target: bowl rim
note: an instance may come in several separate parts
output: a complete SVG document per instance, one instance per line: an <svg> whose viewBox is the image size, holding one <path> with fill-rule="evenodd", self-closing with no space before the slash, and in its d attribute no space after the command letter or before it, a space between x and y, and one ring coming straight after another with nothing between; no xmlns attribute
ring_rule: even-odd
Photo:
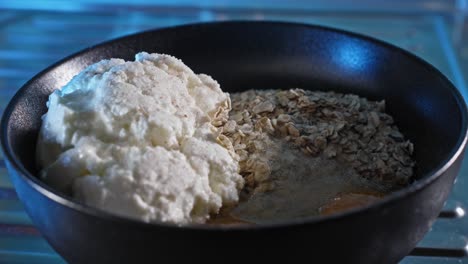
<svg viewBox="0 0 468 264"><path fill-rule="evenodd" d="M225 21L193 23L153 29L142 31L108 40L86 48L61 59L38 73L23 85L10 100L2 115L0 126L0 145L3 151L8 173L11 174L11 170L15 170L19 176L31 187L49 199L63 206L87 215L100 218L105 221L120 222L127 225L135 225L139 227L156 228L172 228L192 230L215 231L229 231L258 230L280 228L325 222L335 221L372 210L380 210L384 207L398 202L407 196L419 191L439 178L464 152L468 137L468 122L467 118L468 112L466 103L460 92L445 75L425 60L412 53L397 46L370 36L341 29L322 25L269 20L265 21L245 20L231 20ZM406 57L415 62L440 78L442 82L446 84L455 100L461 113L461 130L455 146L438 166L410 185L383 197L382 199L369 205L363 206L324 216L313 216L257 225L236 225L232 226L197 224L183 225L183 226L171 223L155 222L145 222L125 216L117 215L85 204L55 190L28 171L19 160L9 144L8 127L11 115L17 103L33 83L56 68L95 49L100 48L128 39L137 38L144 35L167 31L184 30L191 28L198 28L228 25L248 25L251 24L268 26L297 27L302 27L314 30L322 30L347 36L375 44L384 48L400 52Z"/></svg>

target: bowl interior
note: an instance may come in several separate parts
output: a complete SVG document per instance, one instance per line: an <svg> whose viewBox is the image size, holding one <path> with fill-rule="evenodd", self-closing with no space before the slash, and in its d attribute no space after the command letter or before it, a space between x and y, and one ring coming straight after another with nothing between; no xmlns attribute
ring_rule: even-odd
<svg viewBox="0 0 468 264"><path fill-rule="evenodd" d="M376 100L386 99L387 110L395 119L400 129L415 145L416 179L427 176L434 170L444 165L459 146L466 133L465 106L460 96L450 82L431 66L401 50L368 38L320 27L280 23L238 23L203 24L146 32L105 43L69 57L46 70L27 83L13 99L5 112L3 123L4 151L9 153L32 175L38 175L35 163L35 147L42 116L47 110L46 103L49 94L62 86L85 67L100 60L115 57L133 60L136 53L142 51L171 54L181 59L197 73L209 74L220 83L223 91L234 92L249 89L278 89L299 88L315 90L334 90L340 92L353 93Z"/></svg>

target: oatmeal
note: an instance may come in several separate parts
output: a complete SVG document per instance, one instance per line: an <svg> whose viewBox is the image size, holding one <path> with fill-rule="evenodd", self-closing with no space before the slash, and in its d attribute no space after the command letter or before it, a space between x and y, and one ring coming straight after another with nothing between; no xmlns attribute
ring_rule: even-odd
<svg viewBox="0 0 468 264"><path fill-rule="evenodd" d="M242 194L243 199L237 207L232 210L232 214L243 220L259 223L283 220L320 214L324 206L324 212L331 212L334 207L346 209L367 202L374 202L387 193L404 186L410 182L413 172L414 162L411 157L413 150L413 144L405 139L396 126L392 117L385 112L385 101L371 101L355 95L297 89L289 90L250 90L245 92L231 94L232 109L229 118L220 123L223 144L233 153L238 156L240 173L246 181ZM361 196L355 200L355 193L377 193L377 196Z"/></svg>
<svg viewBox="0 0 468 264"><path fill-rule="evenodd" d="M274 139L284 140L310 156L315 157L322 155L326 157L350 165L361 177L388 185L404 186L409 182L413 173L414 161L410 158L413 151L413 144L404 138L395 125L392 117L385 113L385 101L374 102L355 95L330 92L308 91L299 89L289 90L252 90L241 93L231 94L232 108L230 119L224 126L223 134L233 143L230 147L240 158L241 174L246 178L248 187L265 189L271 172L270 158L276 152L274 146Z"/></svg>

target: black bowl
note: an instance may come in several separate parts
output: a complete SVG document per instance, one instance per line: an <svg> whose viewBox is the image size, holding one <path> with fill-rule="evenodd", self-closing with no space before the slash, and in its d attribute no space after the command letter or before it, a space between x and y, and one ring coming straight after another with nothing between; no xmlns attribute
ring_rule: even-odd
<svg viewBox="0 0 468 264"><path fill-rule="evenodd" d="M409 253L428 230L440 211L450 191L462 161L467 135L467 113L466 106L459 92L441 73L424 61L399 48L364 36L324 27L296 24L268 22L228 22L184 26L140 33L94 46L67 58L40 73L20 89L6 108L1 125L1 142L9 172L18 194L33 222L56 251L71 263L145 263L151 261L163 263L189 261L217 262L227 260L240 261L278 261L299 262L305 259L325 259L331 263L394 263ZM331 216L310 218L276 224L246 227L220 227L198 226L180 227L164 224L148 224L112 215L84 205L52 189L38 179L35 164L35 145L48 95L65 84L85 67L100 60L116 57L132 60L135 53L141 51L167 53L180 58L196 72L209 74L219 81L225 91L232 92L250 89L300 88L355 93L373 99L386 99L388 112L393 115L400 129L415 144L416 182L370 206Z"/></svg>

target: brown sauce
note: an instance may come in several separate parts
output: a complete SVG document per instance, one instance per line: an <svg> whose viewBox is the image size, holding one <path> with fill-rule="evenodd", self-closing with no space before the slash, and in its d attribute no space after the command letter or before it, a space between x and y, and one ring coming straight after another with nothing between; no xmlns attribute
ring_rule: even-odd
<svg viewBox="0 0 468 264"><path fill-rule="evenodd" d="M216 215L211 216L211 217L206 223L206 224L213 225L236 226L243 225L251 225L255 224L253 223L239 219L232 215L231 212L232 211L234 207L230 207L226 208L222 208L220 212Z"/></svg>
<svg viewBox="0 0 468 264"><path fill-rule="evenodd" d="M353 192L349 193L343 193L339 194L324 205L319 209L320 215L329 215L345 211L352 209L369 205L378 201L383 198L383 194L374 192Z"/></svg>
<svg viewBox="0 0 468 264"><path fill-rule="evenodd" d="M378 201L382 199L385 194L380 192L365 190L360 191L339 193L338 194L319 208L319 215L330 215L346 211L352 209L369 205ZM220 213L211 217L206 224L213 225L233 226L246 225L253 225L257 223L247 221L240 219L232 214L232 212L236 207L230 207L228 208L223 208Z"/></svg>

